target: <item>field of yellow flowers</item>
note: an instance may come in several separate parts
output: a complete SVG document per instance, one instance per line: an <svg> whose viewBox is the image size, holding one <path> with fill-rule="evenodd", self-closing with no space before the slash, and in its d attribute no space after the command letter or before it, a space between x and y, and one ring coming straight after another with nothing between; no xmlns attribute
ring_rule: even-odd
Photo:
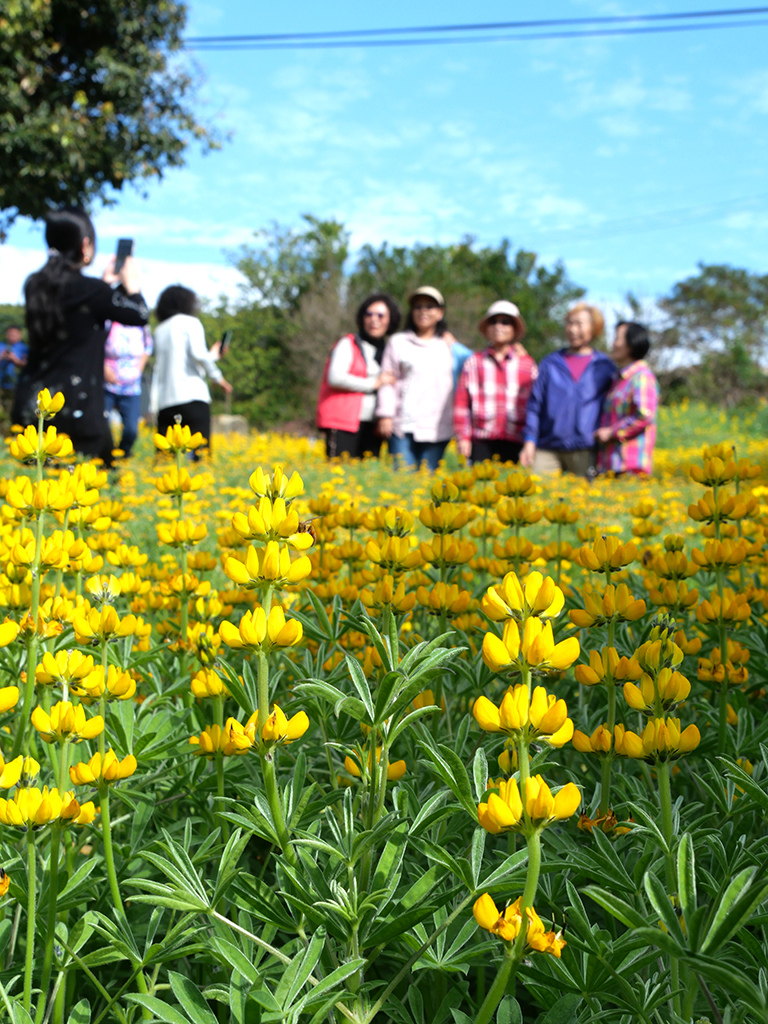
<svg viewBox="0 0 768 1024"><path fill-rule="evenodd" d="M211 460L190 461L201 439L178 427L143 441L138 458L113 473L73 459L70 442L48 424L61 398L42 392L37 425L11 439L0 485L0 790L0 1017L16 1024L214 1023L255 1024L512 1024L768 1022L768 477L768 443L740 424L684 407L664 415L663 434L675 443L659 452L656 480L536 480L513 466L458 467L454 455L438 475L394 473L387 461L327 466L314 442L269 436L217 440Z"/></svg>

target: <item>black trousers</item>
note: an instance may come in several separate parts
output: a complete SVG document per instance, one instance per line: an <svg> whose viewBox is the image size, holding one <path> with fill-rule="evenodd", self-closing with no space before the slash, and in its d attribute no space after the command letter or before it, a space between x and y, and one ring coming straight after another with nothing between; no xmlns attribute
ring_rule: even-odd
<svg viewBox="0 0 768 1024"><path fill-rule="evenodd" d="M492 459L496 456L500 461L518 463L522 447L521 443L506 440L484 439L472 439L471 460L473 464L479 462Z"/></svg>
<svg viewBox="0 0 768 1024"><path fill-rule="evenodd" d="M323 431L326 441L326 453L328 459L340 457L345 454L352 459L360 459L367 451L378 457L382 439L375 434L375 421L361 421L358 431L352 432L335 429L327 429Z"/></svg>

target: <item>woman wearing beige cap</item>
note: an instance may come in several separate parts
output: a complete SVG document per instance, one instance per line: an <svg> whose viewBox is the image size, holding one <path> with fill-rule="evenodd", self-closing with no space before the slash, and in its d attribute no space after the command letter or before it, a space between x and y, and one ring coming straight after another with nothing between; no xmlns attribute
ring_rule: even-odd
<svg viewBox="0 0 768 1024"><path fill-rule="evenodd" d="M520 343L526 331L526 326L517 306L512 302L502 300L492 303L478 327L489 343L488 347L468 358L463 367L454 399L454 428L459 454L476 462L496 457L504 461L517 462L522 448L527 403L538 371L535 363Z"/></svg>
<svg viewBox="0 0 768 1024"><path fill-rule="evenodd" d="M394 383L382 386L378 392L376 413L379 418L379 433L388 440L390 452L406 465L415 468L425 461L430 469L435 470L453 433L452 418L453 394L458 372L458 364L471 353L448 333L444 318L445 302L442 295L436 288L424 286L415 290L409 297L410 310L404 330L391 337L384 352L381 365L382 374L393 374Z"/></svg>

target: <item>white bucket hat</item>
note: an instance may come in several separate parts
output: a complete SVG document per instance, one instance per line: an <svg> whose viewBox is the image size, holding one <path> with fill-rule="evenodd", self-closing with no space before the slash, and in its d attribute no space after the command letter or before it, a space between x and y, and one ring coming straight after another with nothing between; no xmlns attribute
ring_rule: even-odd
<svg viewBox="0 0 768 1024"><path fill-rule="evenodd" d="M408 297L409 304L412 304L415 299L420 296L425 296L433 299L440 307L445 308L445 301L440 291L434 287L428 286L422 286L413 291Z"/></svg>
<svg viewBox="0 0 768 1024"><path fill-rule="evenodd" d="M512 302L505 300L499 300L491 304L482 320L479 322L479 330L484 336L489 319L498 315L506 315L513 319L515 327L515 333L514 340L517 342L521 340L526 332L526 325L517 306Z"/></svg>

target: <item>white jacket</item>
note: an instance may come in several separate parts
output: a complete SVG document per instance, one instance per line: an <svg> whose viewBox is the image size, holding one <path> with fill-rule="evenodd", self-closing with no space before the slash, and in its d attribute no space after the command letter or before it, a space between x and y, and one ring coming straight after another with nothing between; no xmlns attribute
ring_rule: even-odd
<svg viewBox="0 0 768 1024"><path fill-rule="evenodd" d="M166 408L194 401L210 402L211 398L205 377L218 381L224 379L206 345L203 324L195 317L183 314L178 314L162 322L155 331L155 360L150 397L150 412L155 413Z"/></svg>

